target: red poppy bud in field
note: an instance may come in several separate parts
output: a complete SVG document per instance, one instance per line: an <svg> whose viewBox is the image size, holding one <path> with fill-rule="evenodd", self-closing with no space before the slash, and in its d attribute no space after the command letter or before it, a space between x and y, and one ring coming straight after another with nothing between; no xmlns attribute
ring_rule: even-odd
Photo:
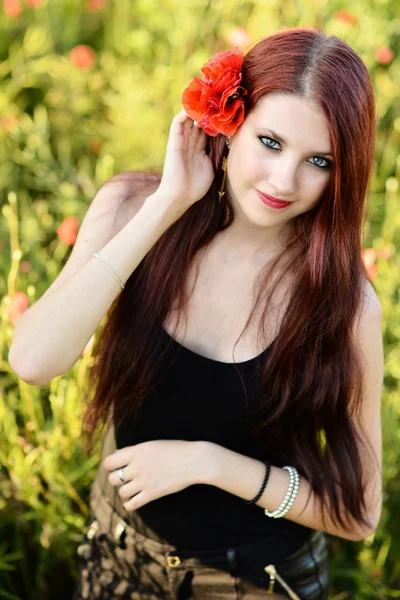
<svg viewBox="0 0 400 600"><path fill-rule="evenodd" d="M71 246L75 243L76 239L79 229L79 224L78 220L74 217L66 217L63 221L57 228L57 236L59 240L68 245Z"/></svg>
<svg viewBox="0 0 400 600"><path fill-rule="evenodd" d="M343 11L338 11L334 14L334 18L350 25L354 25L358 22L358 18L350 12L342 10Z"/></svg>
<svg viewBox="0 0 400 600"><path fill-rule="evenodd" d="M22 8L20 2L20 0L4 0L3 3L3 8L6 15L11 18L14 18L18 16L22 13Z"/></svg>
<svg viewBox="0 0 400 600"><path fill-rule="evenodd" d="M95 60L95 54L94 50L90 47L86 45L79 45L74 47L70 53L71 60L76 67L80 69L87 69L91 68L94 64Z"/></svg>
<svg viewBox="0 0 400 600"><path fill-rule="evenodd" d="M393 52L390 48L385 47L381 47L376 50L375 56L377 60L379 63L384 65L388 64L392 61L394 57L394 53Z"/></svg>
<svg viewBox="0 0 400 600"><path fill-rule="evenodd" d="M88 0L87 5L88 9L93 12L96 12L102 10L105 6L105 0Z"/></svg>

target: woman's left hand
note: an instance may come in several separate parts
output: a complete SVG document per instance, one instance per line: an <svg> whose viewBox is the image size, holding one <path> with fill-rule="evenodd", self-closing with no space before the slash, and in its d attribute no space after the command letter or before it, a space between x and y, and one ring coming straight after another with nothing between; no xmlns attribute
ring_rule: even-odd
<svg viewBox="0 0 400 600"><path fill-rule="evenodd" d="M156 499L182 490L191 485L198 483L206 483L204 477L208 470L209 462L207 448L207 442L195 442L180 440L153 440L117 450L103 461L102 466L107 470L112 471L108 477L110 484L114 486L120 486L119 495L125 501L123 505L126 510L135 510ZM123 468L124 484L120 478L118 472L119 468Z"/></svg>

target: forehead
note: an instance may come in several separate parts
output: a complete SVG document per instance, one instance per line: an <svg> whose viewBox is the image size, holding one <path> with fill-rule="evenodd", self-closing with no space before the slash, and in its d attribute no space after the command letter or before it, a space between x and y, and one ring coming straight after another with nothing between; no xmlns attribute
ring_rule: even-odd
<svg viewBox="0 0 400 600"><path fill-rule="evenodd" d="M289 142L299 137L307 137L312 144L322 148L330 148L330 138L327 120L321 108L312 100L296 94L275 92L261 98L249 114L246 120L251 127L264 128L271 128Z"/></svg>

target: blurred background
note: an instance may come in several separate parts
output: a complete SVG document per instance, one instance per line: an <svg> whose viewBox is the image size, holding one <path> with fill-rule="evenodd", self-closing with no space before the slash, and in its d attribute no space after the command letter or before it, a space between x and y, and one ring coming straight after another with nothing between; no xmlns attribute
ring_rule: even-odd
<svg viewBox="0 0 400 600"><path fill-rule="evenodd" d="M93 337L75 366L67 374L54 378L48 386L29 386L15 375L7 361L14 327L20 315L43 294L62 269L74 243L80 223L96 191L112 174L127 170L162 166L171 119L181 108L182 91L214 53L236 46L245 51L252 43L282 28L313 25L348 42L360 55L369 69L376 91L378 122L375 168L364 246L364 260L382 305L385 354L385 377L382 404L384 456L384 501L381 522L375 534L360 543L329 537L333 575L332 600L400 598L400 489L399 466L400 440L400 254L399 180L400 176L400 4L397 0L353 1L317 0L243 1L169 0L3 0L0 7L0 276L0 598L11 600L70 600L78 569L77 546L85 530L90 486L98 465L99 449L88 459L81 444L82 391L92 359Z"/></svg>

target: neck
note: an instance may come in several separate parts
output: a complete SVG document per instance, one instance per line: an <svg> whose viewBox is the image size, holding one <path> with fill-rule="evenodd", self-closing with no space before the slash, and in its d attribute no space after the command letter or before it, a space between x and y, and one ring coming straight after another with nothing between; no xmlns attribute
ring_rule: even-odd
<svg viewBox="0 0 400 600"><path fill-rule="evenodd" d="M258 266L262 263L273 258L284 251L287 245L293 228L287 223L281 224L275 227L256 227L250 223L246 224L236 217L230 226L217 234L214 239L219 251L229 260L244 262L251 265Z"/></svg>

